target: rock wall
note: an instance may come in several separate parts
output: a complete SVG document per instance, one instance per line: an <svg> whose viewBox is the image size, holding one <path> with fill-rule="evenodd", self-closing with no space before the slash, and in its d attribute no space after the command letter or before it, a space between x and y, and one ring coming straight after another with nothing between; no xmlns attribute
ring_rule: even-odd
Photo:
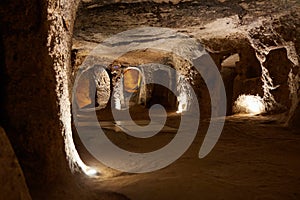
<svg viewBox="0 0 300 200"><path fill-rule="evenodd" d="M291 115L291 116L288 122L289 127L291 127L294 131L295 129L295 132L299 133L300 129L300 124L299 126L300 118L300 104L298 104L298 105Z"/></svg>
<svg viewBox="0 0 300 200"><path fill-rule="evenodd" d="M0 164L1 168L0 173L0 186L1 184L0 191L1 197L6 199L7 200L14 200L18 199L27 200L31 200L31 199L25 180L24 176L17 159L13 149L3 129L0 126L0 144L1 148L0 153Z"/></svg>
<svg viewBox="0 0 300 200"><path fill-rule="evenodd" d="M293 67L293 63L288 59L287 54L287 50L284 48L278 48L280 49L275 49L269 52L268 56L267 54L266 60L264 64L273 80L273 83L276 88L277 89L272 90L272 94L273 94L276 101L278 103L286 110L291 107L291 99L289 98L290 92L289 88L288 81L289 74Z"/></svg>
<svg viewBox="0 0 300 200"><path fill-rule="evenodd" d="M169 27L197 38L205 46L220 69L223 59L238 52L241 61L236 64L234 73L226 78L226 90L230 93L228 100L233 102L227 104L229 108L240 94L258 94L265 99L268 104L278 103L275 107L280 112L286 112L284 119L288 124L299 102L299 58L300 46L299 37L300 19L299 15L300 5L298 1L262 1L258 2L253 0L247 1L229 1L225 0L199 1L191 3L187 1L170 1L170 3L162 1L124 0L110 2L93 0L85 0L81 5L75 25L74 39L75 43L74 49L78 52L77 62L97 44L113 34L141 26ZM270 72L271 78L274 78L274 83L264 83L261 78L266 79L262 75L262 65ZM233 84L232 78L233 74L237 74Z"/></svg>
<svg viewBox="0 0 300 200"><path fill-rule="evenodd" d="M1 65L1 74L2 90L5 95L1 95L1 124L5 129L19 160L32 195L33 199L65 199L67 195L72 199L81 198L76 192L69 192L67 188L76 188L71 173L68 162L66 158L72 150L69 146L65 149L64 141L66 137L72 137L71 128L70 105L68 93L68 74L71 46L71 37L76 8L78 1L58 1L54 0L34 1L26 0L22 1L1 1L0 15L1 31ZM54 188L54 186L63 184L65 187ZM6 174L3 178L9 180L10 175Z"/></svg>
<svg viewBox="0 0 300 200"><path fill-rule="evenodd" d="M161 73L162 74L166 73L164 78L160 78L170 82L169 84L170 88L177 87L178 92L184 89L180 88L185 86L184 84L178 85L176 81L180 82L180 78L167 69L151 63L155 63L168 66L174 69L181 74L183 78L182 82L187 81L193 88L199 99L199 104L201 108L202 117L206 117L210 116L210 98L204 81L194 67L188 62L182 58L174 54L168 52L156 51L149 49L146 50L129 52L121 56L106 68L111 79L111 81L106 81L109 86L110 83L112 88L111 91L116 90L111 96L110 100L115 99L121 100L123 106L128 107L124 105L124 97L125 89L123 92L123 87L120 83L124 73L128 67L136 67L141 70L144 81L138 95L139 97L135 99L134 97L129 101L135 101L135 103L142 104L149 107L156 103L164 105L166 109L173 110L178 108L178 102L174 94L169 89L155 88L153 84L144 85L144 83L148 83L155 80L152 80ZM97 62L97 56L88 56L93 62L88 61L81 66L76 65L75 68L74 74L82 74L78 81L78 83L76 91L81 91L81 86L87 88L79 94L91 105L96 105L93 102L95 98L92 99L91 96L95 96L92 90L97 88L87 89L89 88L86 76L89 72L93 72L98 67L93 65ZM97 97L104 95L106 100L108 92L101 92L97 89ZM77 59L84 60L87 55L82 53ZM91 78L96 82L99 81L99 74ZM88 70L84 68L88 66ZM165 79L165 77L169 77L169 79ZM119 84L118 89L115 88ZM191 96L188 93L187 96ZM157 71L158 73L154 75Z"/></svg>

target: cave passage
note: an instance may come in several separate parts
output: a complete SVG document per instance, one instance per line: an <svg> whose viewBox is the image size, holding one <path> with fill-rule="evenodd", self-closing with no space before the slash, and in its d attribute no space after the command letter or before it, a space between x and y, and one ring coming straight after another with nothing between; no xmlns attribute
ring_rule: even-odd
<svg viewBox="0 0 300 200"><path fill-rule="evenodd" d="M190 88L183 82L188 81L197 95L201 113L200 128L193 144L183 156L170 166L159 171L147 174L124 175L120 172L109 169L92 157L80 143L77 146L82 157L88 164L103 172L103 176L96 181L104 188L122 192L134 199L192 199L201 198L205 199L222 197L226 199L253 198L272 198L278 190L285 199L290 191L296 191L300 184L295 177L300 177L297 168L299 162L295 163L298 137L290 135L288 130L280 129L297 99L293 93L297 81L295 77L297 62L292 62L295 54L293 44L284 42L283 35L271 31L277 22L271 23L267 17L257 18L250 12L265 13L252 1L239 4L246 12L242 14L230 5L221 17L211 14L222 7L213 3L202 12L204 6L200 2L192 4L182 2L176 5L155 3L133 3L134 9L129 8L127 4L118 4L104 5L90 9L91 4L82 4L88 7L82 7L75 25L75 43L73 47L78 53L75 60L82 62L88 54L76 47L83 49L91 49L82 41L88 41L97 44L116 33L142 26L168 27L198 39L212 58L219 70L225 87L227 104L226 121L220 140L215 148L207 158L199 160L195 157L201 145L210 120L211 114L211 100L202 76L194 70L192 65L184 60L173 55L148 49L125 54L114 63L106 68L109 78L110 92L105 95L112 107L108 109L104 107L97 112L98 119L106 134L113 143L128 151L143 153L157 150L168 144L175 136L180 124L181 118L190 108L190 104L193 100L190 95ZM129 110L133 120L137 125L146 127L149 122L149 109L156 104L162 105L167 111L167 120L160 132L152 138L138 139L127 135L125 131L139 132L125 120L114 121L114 117L106 110L115 109L122 111ZM89 112L81 113L81 126L91 126ZM289 158L284 157L286 140L293 141L289 145ZM289 176L285 175L283 169L289 165L294 169ZM168 66L179 72L181 76L174 74L162 65ZM279 176L294 183L282 185L282 180ZM117 16L110 9L123 9ZM146 84L150 82L160 80L162 84ZM90 26L86 21L94 21L94 27ZM168 88L176 88L173 94ZM156 121L156 126L162 125L160 121ZM160 63L160 65L151 64L151 62ZM162 192L159 188L168 188ZM103 18L108 23L102 24ZM119 25L119 30L113 29ZM275 45L275 40L281 44ZM224 1L227 6L231 3ZM269 10L277 9L268 7Z"/></svg>
<svg viewBox="0 0 300 200"><path fill-rule="evenodd" d="M205 0L201 1L185 0L116 0L112 1L92 0L42 0L38 1L0 1L0 55L1 59L0 80L1 84L0 157L0 199L44 200L63 199L81 200L110 199L120 200L206 199L300 199L300 128L299 124L300 116L300 4L298 0L229 0ZM105 148L107 144L112 144L114 148L105 152L105 161L91 153L91 149ZM206 62L213 64L220 81L212 78L211 69L197 59L202 56ZM215 145L207 156L201 157L200 152L205 142ZM134 173L120 169L136 166L148 173ZM162 150L175 144L177 148L173 148L161 157ZM172 162L171 154L180 150L181 154ZM218 131L221 126L220 134L207 134L208 130ZM90 149L85 145L81 136L91 144ZM226 114L219 115L223 110L226 99ZM106 163L118 163L115 169ZM189 144L181 150L181 144ZM123 152L131 152L127 158ZM103 140L96 140L100 134ZM159 165L167 160L167 165Z"/></svg>

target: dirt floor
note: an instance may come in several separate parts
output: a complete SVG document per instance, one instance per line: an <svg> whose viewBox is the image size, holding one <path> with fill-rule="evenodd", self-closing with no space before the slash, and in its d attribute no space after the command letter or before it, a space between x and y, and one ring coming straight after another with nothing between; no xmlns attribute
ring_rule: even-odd
<svg viewBox="0 0 300 200"><path fill-rule="evenodd" d="M94 159L85 149L76 136L77 147L82 158L88 165L93 166L102 171L102 175L94 178L83 178L85 185L91 188L121 193L134 200L175 199L300 199L300 134L285 127L276 120L276 116L248 116L237 115L227 117L224 129L217 144L209 155L201 160L197 157L209 120L202 120L198 133L192 145L184 155L174 163L167 167L158 171L142 174L131 174L119 172L105 167ZM159 148L172 139L175 133L165 133L161 132L152 139L142 142L125 135L121 132L115 132L111 130L106 130L106 134L117 145L121 145L124 149L142 152ZM176 127L180 122L180 115L173 113L169 113L167 126ZM135 109L141 118L148 118L144 109ZM89 121L89 113L82 114L82 121ZM106 112L106 118L110 119Z"/></svg>

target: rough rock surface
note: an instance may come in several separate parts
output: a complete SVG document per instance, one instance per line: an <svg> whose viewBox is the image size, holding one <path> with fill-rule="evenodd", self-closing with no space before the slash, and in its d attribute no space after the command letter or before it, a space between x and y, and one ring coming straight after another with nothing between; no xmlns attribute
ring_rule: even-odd
<svg viewBox="0 0 300 200"><path fill-rule="evenodd" d="M5 129L21 165L33 198L40 199L82 199L91 193L83 193L71 177L69 163L74 168L74 163L70 156L75 153L71 141L72 136L71 127L70 98L69 93L72 85L69 81L71 77L70 69L71 39L76 8L78 1L60 0L53 0L33 1L26 0L22 1L0 1L1 49L1 93L1 123ZM240 1L219 1L207 0L196 2L191 2L157 3L149 2L130 4L124 3L104 5L98 1L90 1L86 0L79 11L74 40L74 54L78 53L75 61L78 65L98 42L118 32L140 26L148 26L169 27L188 34L200 40L207 48L220 65L223 59L231 54L240 53L241 60L248 51L242 52L243 46L255 48L257 60L262 61L273 48L283 47L287 49L287 57L294 65L288 77L291 102L291 109L288 114L292 126L299 126L299 72L300 32L299 1L295 0L277 1L254 1L250 0ZM71 146L64 146L65 137ZM102 198L111 198L109 194ZM70 163L66 161L67 154L69 159Z"/></svg>
<svg viewBox="0 0 300 200"><path fill-rule="evenodd" d="M285 108L290 117L298 104L299 84L299 36L300 18L299 14L300 8L299 2L291 0L283 1L241 1L237 0L231 1L173 1L167 2L159 1L116 1L109 3L104 1L88 0L82 3L77 14L74 33L73 48L77 53L75 60L78 66L94 47L100 42L116 33L143 26L166 27L174 29L197 39L204 45L219 68L224 60L231 55L238 53L240 57L240 61L236 65L235 71L236 75L233 86L226 80L227 91L233 90L233 96L228 106L232 105L240 94L251 94L263 96L266 92L274 95L274 99ZM266 61L266 68L270 67L270 76L276 76L285 77L278 88L273 88L279 80L274 80L274 83L265 83L260 80L262 76L262 64L267 58L282 57L279 69L285 71L283 75L270 66L270 61ZM275 50L279 48L287 49L285 55ZM292 72L286 71L292 68ZM286 116L285 120L290 119Z"/></svg>
<svg viewBox="0 0 300 200"><path fill-rule="evenodd" d="M298 131L299 133L300 129L299 123L300 121L300 106L298 103L298 105L290 119L289 124L291 128L295 129L296 133Z"/></svg>
<svg viewBox="0 0 300 200"><path fill-rule="evenodd" d="M32 197L37 199L52 198L52 195L74 195L69 192L64 194L61 189L55 191L52 186L56 183L65 183L66 187L74 184L66 158L66 154L64 142L65 127L62 123L62 118L67 112L62 113L62 107L68 107L68 99L62 98L68 90L64 87L67 85L67 78L62 75L67 72L68 54L71 40L67 36L72 27L67 25L73 21L76 8L76 1L63 1L59 3L53 0L39 2L37 1L7 1L1 2L0 12L1 16L1 41L3 49L3 59L1 59L1 79L5 94L1 98L4 102L1 106L2 125L5 129L21 165L31 193ZM62 13L61 7L68 9L63 16L58 14ZM58 94L57 88L61 89L61 94ZM48 17L51 19L53 24L49 23ZM68 27L64 27L63 20L65 22Z"/></svg>
<svg viewBox="0 0 300 200"><path fill-rule="evenodd" d="M274 86L277 87L276 89L271 92L274 96L276 101L286 109L290 107L291 105L291 99L289 99L290 91L289 92L288 78L290 71L294 68L293 63L289 60L287 56L287 52L285 48L278 48L280 49L275 49L270 51L266 58L266 60L264 64L265 66L268 70L271 78L272 78Z"/></svg>
<svg viewBox="0 0 300 200"><path fill-rule="evenodd" d="M8 138L7 137L5 132L0 126L0 147L1 145L0 154L0 164L1 168L0 173L0 195L1 193L0 199L13 200L19 199L26 200L31 200L31 199L25 180L23 173L16 156Z"/></svg>
<svg viewBox="0 0 300 200"><path fill-rule="evenodd" d="M78 158L72 140L69 88L71 45L71 38L76 9L79 1L61 1L53 0L33 1L26 0L22 1L0 1L0 15L1 37L0 41L1 51L0 69L1 93L1 125L5 128L7 135L10 140L24 173L32 199L96 199L95 194L84 189L76 184L70 168L77 164ZM0 177L8 181L11 175L6 173ZM103 200L116 195L104 195ZM0 198L6 198L0 192ZM99 195L99 200L103 197ZM2 173L2 164L0 169Z"/></svg>

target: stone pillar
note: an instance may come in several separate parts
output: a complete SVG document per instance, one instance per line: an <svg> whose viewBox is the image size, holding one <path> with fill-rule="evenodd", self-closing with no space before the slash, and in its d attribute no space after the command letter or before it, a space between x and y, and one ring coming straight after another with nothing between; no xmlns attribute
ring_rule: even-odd
<svg viewBox="0 0 300 200"><path fill-rule="evenodd" d="M78 0L40 0L23 0L21 1L7 1L1 2L0 19L4 52L1 52L1 78L3 91L6 95L1 95L1 122L6 131L22 167L29 187L47 191L49 185L63 184L72 182L71 173L66 157L73 148L65 148L64 140L67 136L72 137L68 78L69 79L68 71L70 58L71 40L73 26ZM44 196L51 196L49 191Z"/></svg>

